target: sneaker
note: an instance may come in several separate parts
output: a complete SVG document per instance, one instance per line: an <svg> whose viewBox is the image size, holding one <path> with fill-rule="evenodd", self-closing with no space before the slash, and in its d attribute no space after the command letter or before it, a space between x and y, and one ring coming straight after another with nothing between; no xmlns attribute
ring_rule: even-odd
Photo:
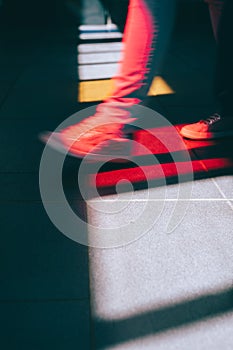
<svg viewBox="0 0 233 350"><path fill-rule="evenodd" d="M130 121L134 119L130 118L120 121L119 115L117 118L111 117L108 119L111 121L107 121L100 112L76 124L70 126L57 132L45 132L39 135L40 140L56 150L63 153L79 158L83 158L87 155L89 160L109 160L130 157L131 146L132 142L130 142L131 133L126 134L125 129L126 122Z"/></svg>
<svg viewBox="0 0 233 350"><path fill-rule="evenodd" d="M200 120L199 122L193 124L189 124L183 127L180 131L180 133L183 137L196 140L204 140L221 138L231 136L233 136L233 118L222 118L219 114L215 113L215 114L204 120Z"/></svg>

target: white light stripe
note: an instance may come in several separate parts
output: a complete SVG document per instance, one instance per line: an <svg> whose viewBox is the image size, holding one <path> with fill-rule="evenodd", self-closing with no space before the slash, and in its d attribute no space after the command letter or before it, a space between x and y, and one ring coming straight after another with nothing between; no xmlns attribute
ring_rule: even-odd
<svg viewBox="0 0 233 350"><path fill-rule="evenodd" d="M104 30L109 31L114 30L118 30L117 26L115 24L111 23L107 24L100 25L102 24L92 25L81 25L78 27L80 31L97 31Z"/></svg>
<svg viewBox="0 0 233 350"><path fill-rule="evenodd" d="M121 51L123 47L123 43L121 42L111 42L109 43L99 43L79 44L77 47L78 54L79 53L96 53L113 52L117 52Z"/></svg>
<svg viewBox="0 0 233 350"><path fill-rule="evenodd" d="M103 33L88 33L80 34L80 36L79 36L81 40L101 39L114 39L118 38L120 39L122 38L122 34L117 32L113 33L111 32L107 33L101 32Z"/></svg>
<svg viewBox="0 0 233 350"><path fill-rule="evenodd" d="M118 68L118 64L116 63L107 63L105 64L98 64L84 65L80 65L78 68L78 72L79 80L83 81L88 80L105 79L110 78L116 74Z"/></svg>
<svg viewBox="0 0 233 350"><path fill-rule="evenodd" d="M94 53L79 54L77 60L80 65L96 64L117 63L120 59L120 52L105 52L103 53L98 53L92 54Z"/></svg>
<svg viewBox="0 0 233 350"><path fill-rule="evenodd" d="M81 44L77 46L78 53L88 53L105 52L110 52L121 51L123 47L123 43L121 42L118 42L114 43L103 43Z"/></svg>

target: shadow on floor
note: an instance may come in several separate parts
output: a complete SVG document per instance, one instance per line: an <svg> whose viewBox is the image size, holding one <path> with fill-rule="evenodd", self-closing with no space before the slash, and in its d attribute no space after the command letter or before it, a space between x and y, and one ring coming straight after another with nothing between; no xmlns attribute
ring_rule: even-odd
<svg viewBox="0 0 233 350"><path fill-rule="evenodd" d="M38 133L46 129L54 129L66 116L75 112L79 107L77 101L77 48L76 25L64 13L55 18L51 18L49 23L44 21L44 17L36 14L36 8L46 4L42 2L27 8L29 12L20 17L23 7L17 14L17 6L1 24L0 41L1 48L0 67L1 83L0 81L1 161L0 175L2 184L0 201L1 211L1 289L0 293L1 323L0 346L4 349L74 349L78 348L90 349L90 333L88 253L87 248L65 237L50 221L42 204L39 189L38 171L44 146L38 140ZM33 20L35 13L42 21ZM31 20L27 21L26 16L31 14ZM55 197L54 205L58 204ZM25 6L30 3L25 0Z"/></svg>
<svg viewBox="0 0 233 350"><path fill-rule="evenodd" d="M225 313L232 311L233 307L233 289L228 289L219 293L206 295L183 302L155 310L136 315L122 320L106 320L96 319L96 326L95 333L98 345L97 349L104 349L108 347L130 341L136 340L144 337L158 334L184 326L219 316ZM106 335L103 337L97 335Z"/></svg>

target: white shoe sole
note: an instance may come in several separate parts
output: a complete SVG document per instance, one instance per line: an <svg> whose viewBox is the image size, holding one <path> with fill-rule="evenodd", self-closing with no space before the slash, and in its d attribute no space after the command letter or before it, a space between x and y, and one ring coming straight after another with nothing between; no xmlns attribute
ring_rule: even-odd
<svg viewBox="0 0 233 350"><path fill-rule="evenodd" d="M113 153L117 151L113 149L112 154L104 154L92 152L88 153L76 150L74 153L68 146L64 145L60 137L60 133L50 132L45 132L38 135L39 139L45 144L49 146L60 153L71 156L76 158L83 159L85 156L88 161L101 161L118 162L123 163L128 162L132 159L131 152L132 147L130 140L122 139L116 140L116 144L118 145L122 143L120 148L123 149L116 152L118 153Z"/></svg>
<svg viewBox="0 0 233 350"><path fill-rule="evenodd" d="M198 140L209 140L223 138L229 137L233 136L233 130L221 132L210 132L206 133L196 132L189 130L185 130L181 129L180 132L181 136L182 136L189 139Z"/></svg>

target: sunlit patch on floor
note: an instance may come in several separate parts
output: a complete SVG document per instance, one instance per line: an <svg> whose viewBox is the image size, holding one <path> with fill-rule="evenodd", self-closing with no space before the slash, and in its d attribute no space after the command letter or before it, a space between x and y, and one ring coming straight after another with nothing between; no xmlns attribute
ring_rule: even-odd
<svg viewBox="0 0 233 350"><path fill-rule="evenodd" d="M78 100L80 102L85 102L100 101L104 99L109 93L112 88L112 83L110 79L105 79L103 80L98 80L82 81L79 83ZM171 94L175 93L174 91L162 77L159 76L154 78L149 92L149 96L154 96L158 95Z"/></svg>

